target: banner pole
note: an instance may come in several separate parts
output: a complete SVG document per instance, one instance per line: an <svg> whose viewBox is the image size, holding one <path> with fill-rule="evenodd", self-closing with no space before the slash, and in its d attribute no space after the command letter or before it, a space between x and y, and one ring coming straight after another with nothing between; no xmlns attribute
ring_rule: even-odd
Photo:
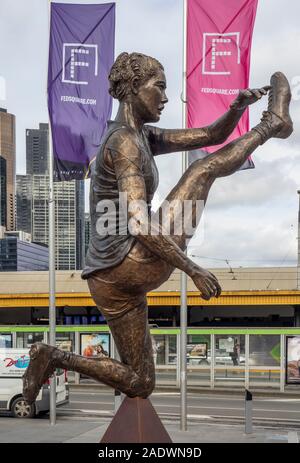
<svg viewBox="0 0 300 463"><path fill-rule="evenodd" d="M180 380L181 402L181 412L180 429L183 431L187 431L187 357L186 353L187 339L187 276L185 272L181 272L181 295L180 318ZM187 38L187 0L183 0L183 71L182 94L182 124L183 128L186 128L186 60ZM187 168L187 152L182 152L182 175Z"/></svg>
<svg viewBox="0 0 300 463"><path fill-rule="evenodd" d="M49 344L56 347L56 311L55 290L56 292L55 283L55 209L54 186L53 172L54 172L52 136L50 114L49 117ZM54 372L53 376L50 380L50 425L56 425L56 376ZM51 0L48 1L49 26L49 46L50 44L50 29L51 7Z"/></svg>

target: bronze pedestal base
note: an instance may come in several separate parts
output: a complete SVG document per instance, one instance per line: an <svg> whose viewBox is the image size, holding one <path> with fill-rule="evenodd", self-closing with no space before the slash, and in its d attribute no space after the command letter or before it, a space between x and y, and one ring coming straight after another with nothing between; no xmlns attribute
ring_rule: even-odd
<svg viewBox="0 0 300 463"><path fill-rule="evenodd" d="M123 401L112 421L105 433L100 443L172 443L171 439L151 403L149 399L143 399L139 397L132 398L126 397Z"/></svg>

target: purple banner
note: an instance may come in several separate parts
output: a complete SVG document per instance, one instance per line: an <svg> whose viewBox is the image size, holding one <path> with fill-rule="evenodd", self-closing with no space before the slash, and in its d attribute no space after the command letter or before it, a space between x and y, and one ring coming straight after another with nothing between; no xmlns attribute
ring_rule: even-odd
<svg viewBox="0 0 300 463"><path fill-rule="evenodd" d="M52 130L54 165L54 180L57 181L88 178L108 119L110 119L112 107L112 98L108 92L108 75L114 59L115 17L115 3L83 5L79 4L63 4L51 3L50 41L48 75L48 107Z"/></svg>

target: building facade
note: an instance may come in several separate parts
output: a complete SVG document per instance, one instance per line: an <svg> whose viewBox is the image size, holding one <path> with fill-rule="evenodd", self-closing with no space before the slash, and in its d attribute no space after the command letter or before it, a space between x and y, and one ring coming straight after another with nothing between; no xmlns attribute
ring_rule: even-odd
<svg viewBox="0 0 300 463"><path fill-rule="evenodd" d="M0 271L4 272L25 271L44 271L48 269L49 252L47 247L26 241L21 240L16 236L8 236L0 240Z"/></svg>
<svg viewBox="0 0 300 463"><path fill-rule="evenodd" d="M187 358L187 387L224 388L246 390L265 388L282 392L293 390L299 394L300 375L288 366L290 355L289 346L294 346L293 355L300 355L300 292L297 288L297 269L292 267L265 268L211 269L221 283L222 293L220 297L205 301L189 277L187 283L187 319L188 323L186 352ZM49 342L49 313L48 272L2 272L0 276L0 344L6 342L11 347L29 347L34 341ZM115 355L116 347L105 321L90 295L87 282L80 277L81 272L63 271L57 273L56 298L57 346L61 343L71 351L83 354L83 346L91 339L104 343L111 356ZM147 295L148 305L148 319L153 338L154 358L156 369L156 384L180 387L180 272L175 270L167 282Z"/></svg>
<svg viewBox="0 0 300 463"><path fill-rule="evenodd" d="M17 175L16 180L16 208L17 212L16 217L16 226L17 230L22 230L27 233L32 233L32 175Z"/></svg>
<svg viewBox="0 0 300 463"><path fill-rule="evenodd" d="M84 206L84 195L82 191L82 182L74 180L68 182L54 182L55 212L55 234L56 256L56 268L59 270L70 270L81 269L83 253L82 249L83 243L83 223L84 211L82 210ZM32 175L32 242L49 245L49 224L48 203L49 177L45 175Z"/></svg>
<svg viewBox="0 0 300 463"><path fill-rule="evenodd" d="M6 161L1 155L0 157L0 226L5 227L6 227L7 219L7 176Z"/></svg>
<svg viewBox="0 0 300 463"><path fill-rule="evenodd" d="M0 201L1 211L0 209L1 225L3 226L8 230L15 230L15 162L16 164L15 154L16 150L15 145L15 115L8 113L6 109L0 108L0 153L1 163L0 167L1 171L0 175L1 179ZM6 204L6 210L3 209L5 202Z"/></svg>
<svg viewBox="0 0 300 463"><path fill-rule="evenodd" d="M39 129L26 129L26 175L17 175L17 219L18 229L31 233L33 242L48 245L49 241L48 203L49 189L48 162L49 156L48 140L49 134L48 124L39 123ZM56 268L60 270L73 270L82 268L85 254L84 249L84 181L73 181L67 182L55 182L54 186L55 206L56 259Z"/></svg>
<svg viewBox="0 0 300 463"><path fill-rule="evenodd" d="M90 237L90 227L91 229L90 215L89 213L85 213L85 256L86 254L88 249Z"/></svg>
<svg viewBox="0 0 300 463"><path fill-rule="evenodd" d="M31 175L48 174L48 161L49 127L47 123L40 123L38 129L26 129L26 172Z"/></svg>

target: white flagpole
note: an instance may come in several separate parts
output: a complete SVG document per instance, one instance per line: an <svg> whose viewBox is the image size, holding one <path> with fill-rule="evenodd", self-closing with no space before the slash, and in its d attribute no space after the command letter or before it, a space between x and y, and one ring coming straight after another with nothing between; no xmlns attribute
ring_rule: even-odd
<svg viewBox="0 0 300 463"><path fill-rule="evenodd" d="M55 290L56 292L55 283L55 209L54 186L53 176L54 168L53 157L52 134L50 118L49 116L49 192L49 344L56 347L56 311ZM54 372L54 376L50 380L50 424L55 426L56 422L56 376ZM51 0L49 0L49 45L50 43L50 29L51 7Z"/></svg>
<svg viewBox="0 0 300 463"><path fill-rule="evenodd" d="M180 320L180 380L181 402L181 415L180 428L183 432L187 430L187 356L186 352L187 340L187 275L183 272L181 272L181 304L180 311L181 309ZM182 95L182 124L183 128L186 128L186 60L187 38L187 0L183 0L183 72ZM187 152L182 152L182 175L187 168Z"/></svg>

